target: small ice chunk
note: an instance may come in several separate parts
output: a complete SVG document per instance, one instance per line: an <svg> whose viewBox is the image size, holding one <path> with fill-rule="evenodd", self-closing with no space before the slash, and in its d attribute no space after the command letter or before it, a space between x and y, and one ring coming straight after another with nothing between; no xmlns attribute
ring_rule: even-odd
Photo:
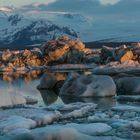
<svg viewBox="0 0 140 140"><path fill-rule="evenodd" d="M131 123L133 128L136 130L140 130L140 122L138 121L132 121Z"/></svg>
<svg viewBox="0 0 140 140"><path fill-rule="evenodd" d="M138 112L140 112L140 108L136 106L126 105L119 105L117 106L112 108L113 111L123 111L121 112L125 111Z"/></svg>
<svg viewBox="0 0 140 140"><path fill-rule="evenodd" d="M60 117L63 115L58 111L54 111L56 112L50 112L52 113L38 115L35 120L37 123L37 125L44 125L52 123L57 120L61 118Z"/></svg>
<svg viewBox="0 0 140 140"><path fill-rule="evenodd" d="M96 135L103 134L107 132L112 130L112 127L105 123L91 123L89 124L68 124L68 127L72 127L79 131L79 132L89 135Z"/></svg>
<svg viewBox="0 0 140 140"><path fill-rule="evenodd" d="M69 137L72 138L76 138L73 140L81 140L83 137L83 140L87 138L89 140L88 138L90 138L92 137L91 136L102 135L106 133L107 132L111 131L112 129L108 124L104 123L97 123L85 124L69 123L70 124L61 125L59 124L55 125L47 126L43 128L39 128L35 129L31 132L31 134L36 135L38 137L43 134L47 136L48 139L48 135L49 136L57 136L52 138L59 138L58 140L64 140L60 138L63 138L62 137L58 137L63 135L64 139L67 136L67 139L70 140L68 139ZM72 135L72 137L71 136L68 135ZM77 137L78 135L79 139ZM90 137L85 137L88 136ZM51 138L53 137L49 137L50 138ZM93 137L91 138L95 138ZM93 140L93 139L90 139L92 140Z"/></svg>
<svg viewBox="0 0 140 140"><path fill-rule="evenodd" d="M71 117L76 118L82 117L87 114L87 113L92 111L96 109L94 108L97 106L93 105L89 105L87 106L80 108L82 109L75 110L67 114L65 114L63 118L73 118Z"/></svg>
<svg viewBox="0 0 140 140"><path fill-rule="evenodd" d="M25 128L18 128L20 129L16 129L14 130L9 132L8 134L9 136L12 135L10 136L16 135L20 135L30 133L30 130Z"/></svg>
<svg viewBox="0 0 140 140"><path fill-rule="evenodd" d="M104 113L95 113L93 116L89 116L88 118L88 122L100 122L98 121L103 122L110 120L109 119L109 115L108 115Z"/></svg>
<svg viewBox="0 0 140 140"><path fill-rule="evenodd" d="M58 106L60 105L56 106L50 106L47 108L53 110L66 111L71 111L81 109L83 107L88 106L92 106L90 105L94 106L94 109L97 105L93 103L87 103L79 102L75 102L77 103L65 104L62 105Z"/></svg>
<svg viewBox="0 0 140 140"><path fill-rule="evenodd" d="M29 129L37 127L36 126L36 122L30 119L25 118L20 116L12 116L8 118L6 118L6 119L1 121L0 124L0 130L2 130L2 132L7 133L14 130L21 128Z"/></svg>
<svg viewBox="0 0 140 140"><path fill-rule="evenodd" d="M119 119L114 120L116 119L112 119L110 122L112 127L115 128L130 128L131 126L131 122L127 120Z"/></svg>

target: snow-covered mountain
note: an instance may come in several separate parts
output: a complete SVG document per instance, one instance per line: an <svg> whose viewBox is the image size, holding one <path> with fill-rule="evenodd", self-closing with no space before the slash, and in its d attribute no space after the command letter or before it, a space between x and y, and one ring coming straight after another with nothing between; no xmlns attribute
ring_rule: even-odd
<svg viewBox="0 0 140 140"><path fill-rule="evenodd" d="M78 37L77 33L72 29L68 27L64 26L61 26L57 25L50 21L46 19L37 18L29 17L28 15L18 14L13 13L15 12L10 13L0 12L0 47L8 47L27 46L37 44L39 44L43 42L57 37L63 35L67 35L71 37Z"/></svg>
<svg viewBox="0 0 140 140"><path fill-rule="evenodd" d="M24 13L27 15L25 16L31 17L35 19L39 19L38 18L43 20L47 19L52 22L56 24L57 25L66 26L70 28L74 29L80 38L81 40L85 41L89 40L93 40L93 37L94 33L92 29L93 25L93 19L90 17L86 16L82 14L70 12L53 11L49 11L33 10L29 10L31 11Z"/></svg>
<svg viewBox="0 0 140 140"><path fill-rule="evenodd" d="M0 44L5 46L8 45L16 46L23 45L33 45L53 38L63 34L66 34L72 37L79 37L82 41L87 42L95 41L104 42L115 42L140 41L140 27L139 29L140 21L140 9L139 11L140 0L134 0L136 1L128 0L51 0L55 2L48 4L42 2L38 3L33 3L16 8L12 7L0 7Z"/></svg>
<svg viewBox="0 0 140 140"><path fill-rule="evenodd" d="M93 41L119 41L117 42L124 41L139 41L140 39L140 27L139 29L140 21L140 9L139 11L140 0L56 0L56 1L50 4L35 4L35 3L30 5L24 6L22 10L27 13L31 13L31 11L36 11L36 13L41 15L41 13L44 13L50 11L55 13L46 16L49 18L57 24L67 25L71 27L77 32L78 32L79 36L82 40L86 42ZM60 14L55 14L58 13Z"/></svg>

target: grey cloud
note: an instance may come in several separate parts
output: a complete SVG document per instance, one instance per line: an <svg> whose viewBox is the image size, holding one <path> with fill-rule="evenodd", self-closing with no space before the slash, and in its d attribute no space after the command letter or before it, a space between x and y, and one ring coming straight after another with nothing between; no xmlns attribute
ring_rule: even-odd
<svg viewBox="0 0 140 140"><path fill-rule="evenodd" d="M104 5L99 2L99 0L57 0L57 1L48 5L43 5L45 4L40 5L39 8L41 10L58 11L76 12L82 13L84 14L95 15L99 15L110 14L108 15L117 14L123 14L127 15L129 14L131 15L136 12L140 12L139 11L140 0L133 0L135 1L129 0L121 0L117 3L113 5Z"/></svg>

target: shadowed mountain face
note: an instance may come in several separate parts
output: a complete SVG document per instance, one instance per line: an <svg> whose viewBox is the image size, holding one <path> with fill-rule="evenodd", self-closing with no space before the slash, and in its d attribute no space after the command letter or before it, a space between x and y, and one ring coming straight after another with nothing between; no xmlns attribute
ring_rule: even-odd
<svg viewBox="0 0 140 140"><path fill-rule="evenodd" d="M79 37L86 42L95 41L114 42L118 41L118 42L122 41L127 42L139 41L140 35L140 27L139 29L140 21L140 17L139 19L140 12L139 8L140 2L139 0L131 1L133 0L57 0L49 4L35 3L18 8L15 9L11 12L5 12L8 16L12 14L16 14L20 15L20 17L14 16L4 22L4 19L1 18L0 22L0 43L3 44L3 41L7 40L7 38L3 38L7 35L5 34L11 34L8 38L10 41L10 45L15 45L20 44L17 42L22 42L23 45L31 45L39 43L45 40L48 40L56 36L63 34L67 34L73 37ZM18 32L13 36L13 30ZM21 17L26 17L26 21L22 19ZM0 12L0 16L4 16L4 14ZM3 29L1 25L7 26ZM18 26L24 24L24 26L20 27ZM22 30L18 30L22 28Z"/></svg>

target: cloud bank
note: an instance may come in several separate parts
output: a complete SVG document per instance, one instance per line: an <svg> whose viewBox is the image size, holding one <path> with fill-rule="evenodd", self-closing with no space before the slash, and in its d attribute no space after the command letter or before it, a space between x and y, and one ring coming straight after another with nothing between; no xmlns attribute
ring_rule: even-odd
<svg viewBox="0 0 140 140"><path fill-rule="evenodd" d="M119 0L99 0L99 2L103 5L114 5L118 3L119 2L121 1Z"/></svg>
<svg viewBox="0 0 140 140"><path fill-rule="evenodd" d="M28 5L33 3L36 4L34 3L39 4L44 4L48 5L49 4L58 1L56 0L0 0L0 6L2 7L3 6L7 6L20 7L26 5Z"/></svg>

